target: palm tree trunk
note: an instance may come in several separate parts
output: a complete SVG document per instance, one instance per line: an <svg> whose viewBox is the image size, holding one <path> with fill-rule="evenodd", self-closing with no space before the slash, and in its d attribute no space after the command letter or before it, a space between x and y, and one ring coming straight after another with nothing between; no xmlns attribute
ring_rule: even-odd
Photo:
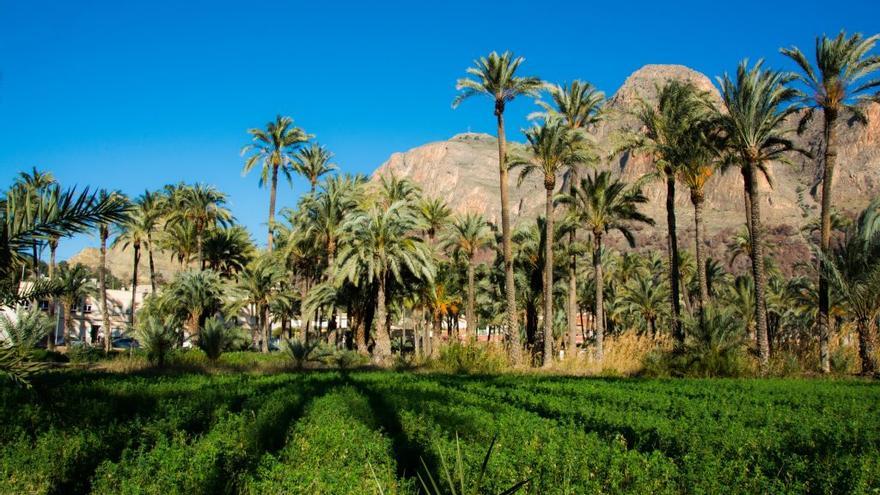
<svg viewBox="0 0 880 495"><path fill-rule="evenodd" d="M678 352L682 349L684 344L684 335L681 324L680 278L679 259L675 210L675 177L671 170L666 170L667 193L666 200L666 205L668 236L669 276L670 284L671 322L675 348Z"/></svg>
<svg viewBox="0 0 880 495"><path fill-rule="evenodd" d="M761 371L766 371L770 354L766 313L766 284L762 235L763 235L760 214L760 195L757 183L757 169L754 162L749 162L749 189L748 195L751 201L751 237L752 267L755 291L755 317L759 360Z"/></svg>
<svg viewBox="0 0 880 495"><path fill-rule="evenodd" d="M261 307L262 333L263 335L262 349L261 349L263 353L269 353L269 345L271 334L271 321L269 317L268 310L268 306L264 304Z"/></svg>
<svg viewBox="0 0 880 495"><path fill-rule="evenodd" d="M704 197L701 191L691 191L691 198L694 209L695 235L695 247L697 270L697 274L699 289L699 315L701 324L704 324L705 308L709 300L704 247L703 245L705 237L703 218L703 209Z"/></svg>
<svg viewBox="0 0 880 495"><path fill-rule="evenodd" d="M568 297L567 312L568 334L569 339L567 347L567 352L572 356L576 356L577 344L577 331L578 327L576 319L577 315L577 282L576 278L577 262L577 258L573 251L570 255L568 271ZM577 170L575 165L569 170L569 193L573 198L575 194L577 178ZM576 240L576 228L573 227L569 235L569 249L572 250ZM574 205L572 205L572 211L574 211Z"/></svg>
<svg viewBox="0 0 880 495"><path fill-rule="evenodd" d="M751 207L752 203L751 199L750 186L751 181L750 176L749 167L747 166L741 168L741 172L744 184L744 198L746 221L746 225L749 236L751 239L752 227L752 216Z"/></svg>
<svg viewBox="0 0 880 495"><path fill-rule="evenodd" d="M156 274L153 255L153 250L152 235L148 231L147 236L147 245L150 276L151 289L151 293L156 293Z"/></svg>
<svg viewBox="0 0 880 495"><path fill-rule="evenodd" d="M273 164L271 177L268 221L267 246L267 251L272 252L273 248L273 230L275 210L278 166Z"/></svg>
<svg viewBox="0 0 880 495"><path fill-rule="evenodd" d="M509 205L508 178L508 172L506 164L506 141L503 116L504 106L503 100L498 100L495 105L495 114L497 118L497 134L499 154L499 171L501 206L502 234L502 247L504 260L505 280L505 291L507 307L506 322L508 335L509 357L515 364L521 360L521 352L516 304L516 288L515 284L511 238L511 231Z"/></svg>
<svg viewBox="0 0 880 495"><path fill-rule="evenodd" d="M831 220L833 172L836 164L837 152L836 133L834 127L838 113L831 108L824 111L824 142L825 146L820 219L820 249L823 257L820 262L818 292L819 311L817 320L819 333L820 347L820 366L822 371L826 373L830 371L830 354L829 350L830 332L830 297L829 282L824 261L829 254L831 233Z"/></svg>
<svg viewBox="0 0 880 495"><path fill-rule="evenodd" d="M553 264L554 216L552 194L553 196L554 177L545 177L545 239L544 284L543 290L544 304L543 339L543 368L551 367L553 360Z"/></svg>
<svg viewBox="0 0 880 495"><path fill-rule="evenodd" d="M140 247L139 243L135 243L133 247L134 254L133 259L132 287L131 302L129 320L129 325L134 328L135 320L135 314L136 292L138 280L138 269L140 253Z"/></svg>
<svg viewBox="0 0 880 495"><path fill-rule="evenodd" d="M53 322L52 332L47 337L47 350L54 351L55 347L55 341L57 330L57 322L54 317L56 313L57 298L53 297L50 303L49 310L49 314ZM57 238L53 238L50 242L50 261L48 269L49 281L54 280L56 265Z"/></svg>
<svg viewBox="0 0 880 495"><path fill-rule="evenodd" d="M477 324L475 310L475 263L472 255L468 262L467 273L468 287L466 317L467 321L467 327L465 331L465 338L467 339L469 333L476 338Z"/></svg>
<svg viewBox="0 0 880 495"><path fill-rule="evenodd" d="M39 261L39 255L38 253L39 245L38 241L33 241L32 247L33 265L33 274L35 282L39 278L40 274Z"/></svg>
<svg viewBox="0 0 880 495"><path fill-rule="evenodd" d="M99 280L102 320L102 325L104 330L105 340L105 351L110 352L112 348L112 339L107 301L106 272L106 259L108 231L108 227L103 224L100 228L100 253Z"/></svg>
<svg viewBox="0 0 880 495"><path fill-rule="evenodd" d="M873 320L870 318L858 318L856 323L859 342L859 353L861 364L861 373L865 375L873 375L877 370L877 360L875 356L875 350L873 330Z"/></svg>
<svg viewBox="0 0 880 495"><path fill-rule="evenodd" d="M603 359L604 349L604 321L603 298L604 286L601 259L602 241L602 232L594 229L594 244L593 261L595 285L595 314L594 321L596 345L596 358L599 362Z"/></svg>
<svg viewBox="0 0 880 495"><path fill-rule="evenodd" d="M386 283L384 274L379 276L378 285L378 293L375 319L376 325L374 356L374 361L380 364L385 364L391 354L391 346L390 337L386 323L387 318L386 305Z"/></svg>
<svg viewBox="0 0 880 495"><path fill-rule="evenodd" d="M205 263L203 245L203 239L204 229L202 228L198 228L196 239L197 243L197 247L198 261L200 269L203 270L205 269Z"/></svg>
<svg viewBox="0 0 880 495"><path fill-rule="evenodd" d="M65 346L70 350L73 328L73 308L72 308L75 303L72 299L64 302L64 322L65 338L64 336Z"/></svg>

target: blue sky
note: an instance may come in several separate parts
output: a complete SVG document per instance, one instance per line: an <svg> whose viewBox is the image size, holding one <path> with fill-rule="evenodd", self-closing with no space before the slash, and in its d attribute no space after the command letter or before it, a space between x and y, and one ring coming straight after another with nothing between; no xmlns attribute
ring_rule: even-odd
<svg viewBox="0 0 880 495"><path fill-rule="evenodd" d="M0 185L6 186L18 172L33 166L54 172L62 184L120 189L132 195L178 181L211 183L228 193L234 214L263 242L268 192L257 187L257 174L242 178L239 150L247 141L246 128L263 125L277 114L288 115L336 154L336 161L344 171L370 173L392 153L467 131L495 132L489 102L472 100L453 111L454 83L475 58L490 51L510 49L527 58L521 72L555 82L584 78L611 94L631 72L648 63L680 63L713 77L734 70L739 59L765 57L772 66L790 68L778 54L779 47L796 44L810 51L817 33L847 31L880 32L880 1L821 2L799 1L677 2L555 2L322 2L22 1L0 0ZM516 140L533 103L521 100L508 111L508 136ZM280 206L291 205L308 186L297 180L292 190L285 184L278 189ZM85 237L63 241L58 251L62 259L96 240Z"/></svg>

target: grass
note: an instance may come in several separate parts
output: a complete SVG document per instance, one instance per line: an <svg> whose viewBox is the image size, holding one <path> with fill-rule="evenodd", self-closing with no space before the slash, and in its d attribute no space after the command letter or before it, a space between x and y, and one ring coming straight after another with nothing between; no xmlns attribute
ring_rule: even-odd
<svg viewBox="0 0 880 495"><path fill-rule="evenodd" d="M461 456L467 480L476 477L492 439L498 437L482 483L487 493L497 493L524 479L532 480L520 493L549 494L624 493L877 493L880 483L880 384L871 381L782 379L666 380L573 377L534 374L464 375L378 371L268 372L272 358L229 354L226 372L137 370L128 372L65 370L40 376L30 391L4 385L0 390L0 412L5 421L0 433L0 493L230 493L401 494L418 493L420 476L444 477L441 460ZM234 370L255 360L265 364L264 373L239 373Z"/></svg>

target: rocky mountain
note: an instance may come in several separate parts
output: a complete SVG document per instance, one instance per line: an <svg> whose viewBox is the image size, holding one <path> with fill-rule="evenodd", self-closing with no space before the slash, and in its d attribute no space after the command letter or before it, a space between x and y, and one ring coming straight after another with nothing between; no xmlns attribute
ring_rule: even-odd
<svg viewBox="0 0 880 495"><path fill-rule="evenodd" d="M126 284L130 284L132 278L133 264L133 254L132 249L125 249L118 246L107 249L107 267L109 272ZM172 260L171 256L168 252L156 251L153 256L158 280L171 280L176 272L180 270L180 266L177 262ZM82 264L96 271L99 267L100 257L100 249L91 247L84 249L67 260L70 265ZM149 263L146 251L142 252L138 268L138 285L146 285L150 283Z"/></svg>
<svg viewBox="0 0 880 495"><path fill-rule="evenodd" d="M420 184L426 194L444 199L457 211L473 211L482 213L496 223L500 218L496 139L490 135L469 133L454 136L447 141L430 143L392 156L374 172L374 178L390 174L411 179ZM787 266L809 256L809 244L800 229L818 216L817 185L821 172L816 160L798 155L790 157L790 163L773 164L771 172L772 186L764 181L760 186L763 193L762 211L767 231L778 255ZM871 104L865 109L869 119L868 126L841 122L839 159L835 174L834 201L838 208L850 213L865 206L871 198L880 193L880 104ZM615 136L622 130L639 130L629 113L640 98L649 102L656 101L657 88L670 79L688 81L720 99L717 89L705 75L680 65L647 65L632 74L609 100L607 119L592 134L604 157L612 153ZM742 180L738 170L731 170L724 174L718 173L708 183L705 211L708 242L715 257L723 257L724 245L745 223ZM665 184L655 181L645 188L650 203L643 208L657 223L656 227L640 228L637 238L642 248L662 248L665 243ZM536 176L517 187L515 175L511 174L511 204L514 221L521 222L532 219L543 212L543 193L541 181ZM632 181L655 169L650 157L632 155L627 153L603 160L597 167L611 170ZM682 184L678 190L676 200L680 240L684 249L693 248L693 214L687 190ZM815 119L803 135L791 134L800 146L820 157L821 119ZM797 119L791 119L792 130L796 127ZM513 143L513 151L523 145Z"/></svg>

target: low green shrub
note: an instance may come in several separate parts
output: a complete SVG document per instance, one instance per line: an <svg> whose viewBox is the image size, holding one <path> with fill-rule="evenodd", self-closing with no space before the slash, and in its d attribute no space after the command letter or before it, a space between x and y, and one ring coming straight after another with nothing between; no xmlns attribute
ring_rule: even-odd
<svg viewBox="0 0 880 495"><path fill-rule="evenodd" d="M431 363L431 367L444 372L467 374L488 374L497 373L505 369L508 365L506 355L490 345L484 345L476 343L466 344L455 342L441 348L438 358Z"/></svg>
<svg viewBox="0 0 880 495"><path fill-rule="evenodd" d="M240 327L228 324L223 318L215 317L211 317L206 320L199 333L197 345L205 354L209 360L213 362L217 361L222 353L226 351L237 347L241 347L241 343L246 339Z"/></svg>
<svg viewBox="0 0 880 495"><path fill-rule="evenodd" d="M175 347L180 339L178 332L171 319L164 320L154 315L148 315L138 322L137 337L142 348L146 353L148 360L155 365L160 368L165 365L168 355Z"/></svg>
<svg viewBox="0 0 880 495"><path fill-rule="evenodd" d="M107 353L102 348L80 343L69 346L67 353L67 357L71 363L78 363L82 364L87 363L95 363L107 358Z"/></svg>

